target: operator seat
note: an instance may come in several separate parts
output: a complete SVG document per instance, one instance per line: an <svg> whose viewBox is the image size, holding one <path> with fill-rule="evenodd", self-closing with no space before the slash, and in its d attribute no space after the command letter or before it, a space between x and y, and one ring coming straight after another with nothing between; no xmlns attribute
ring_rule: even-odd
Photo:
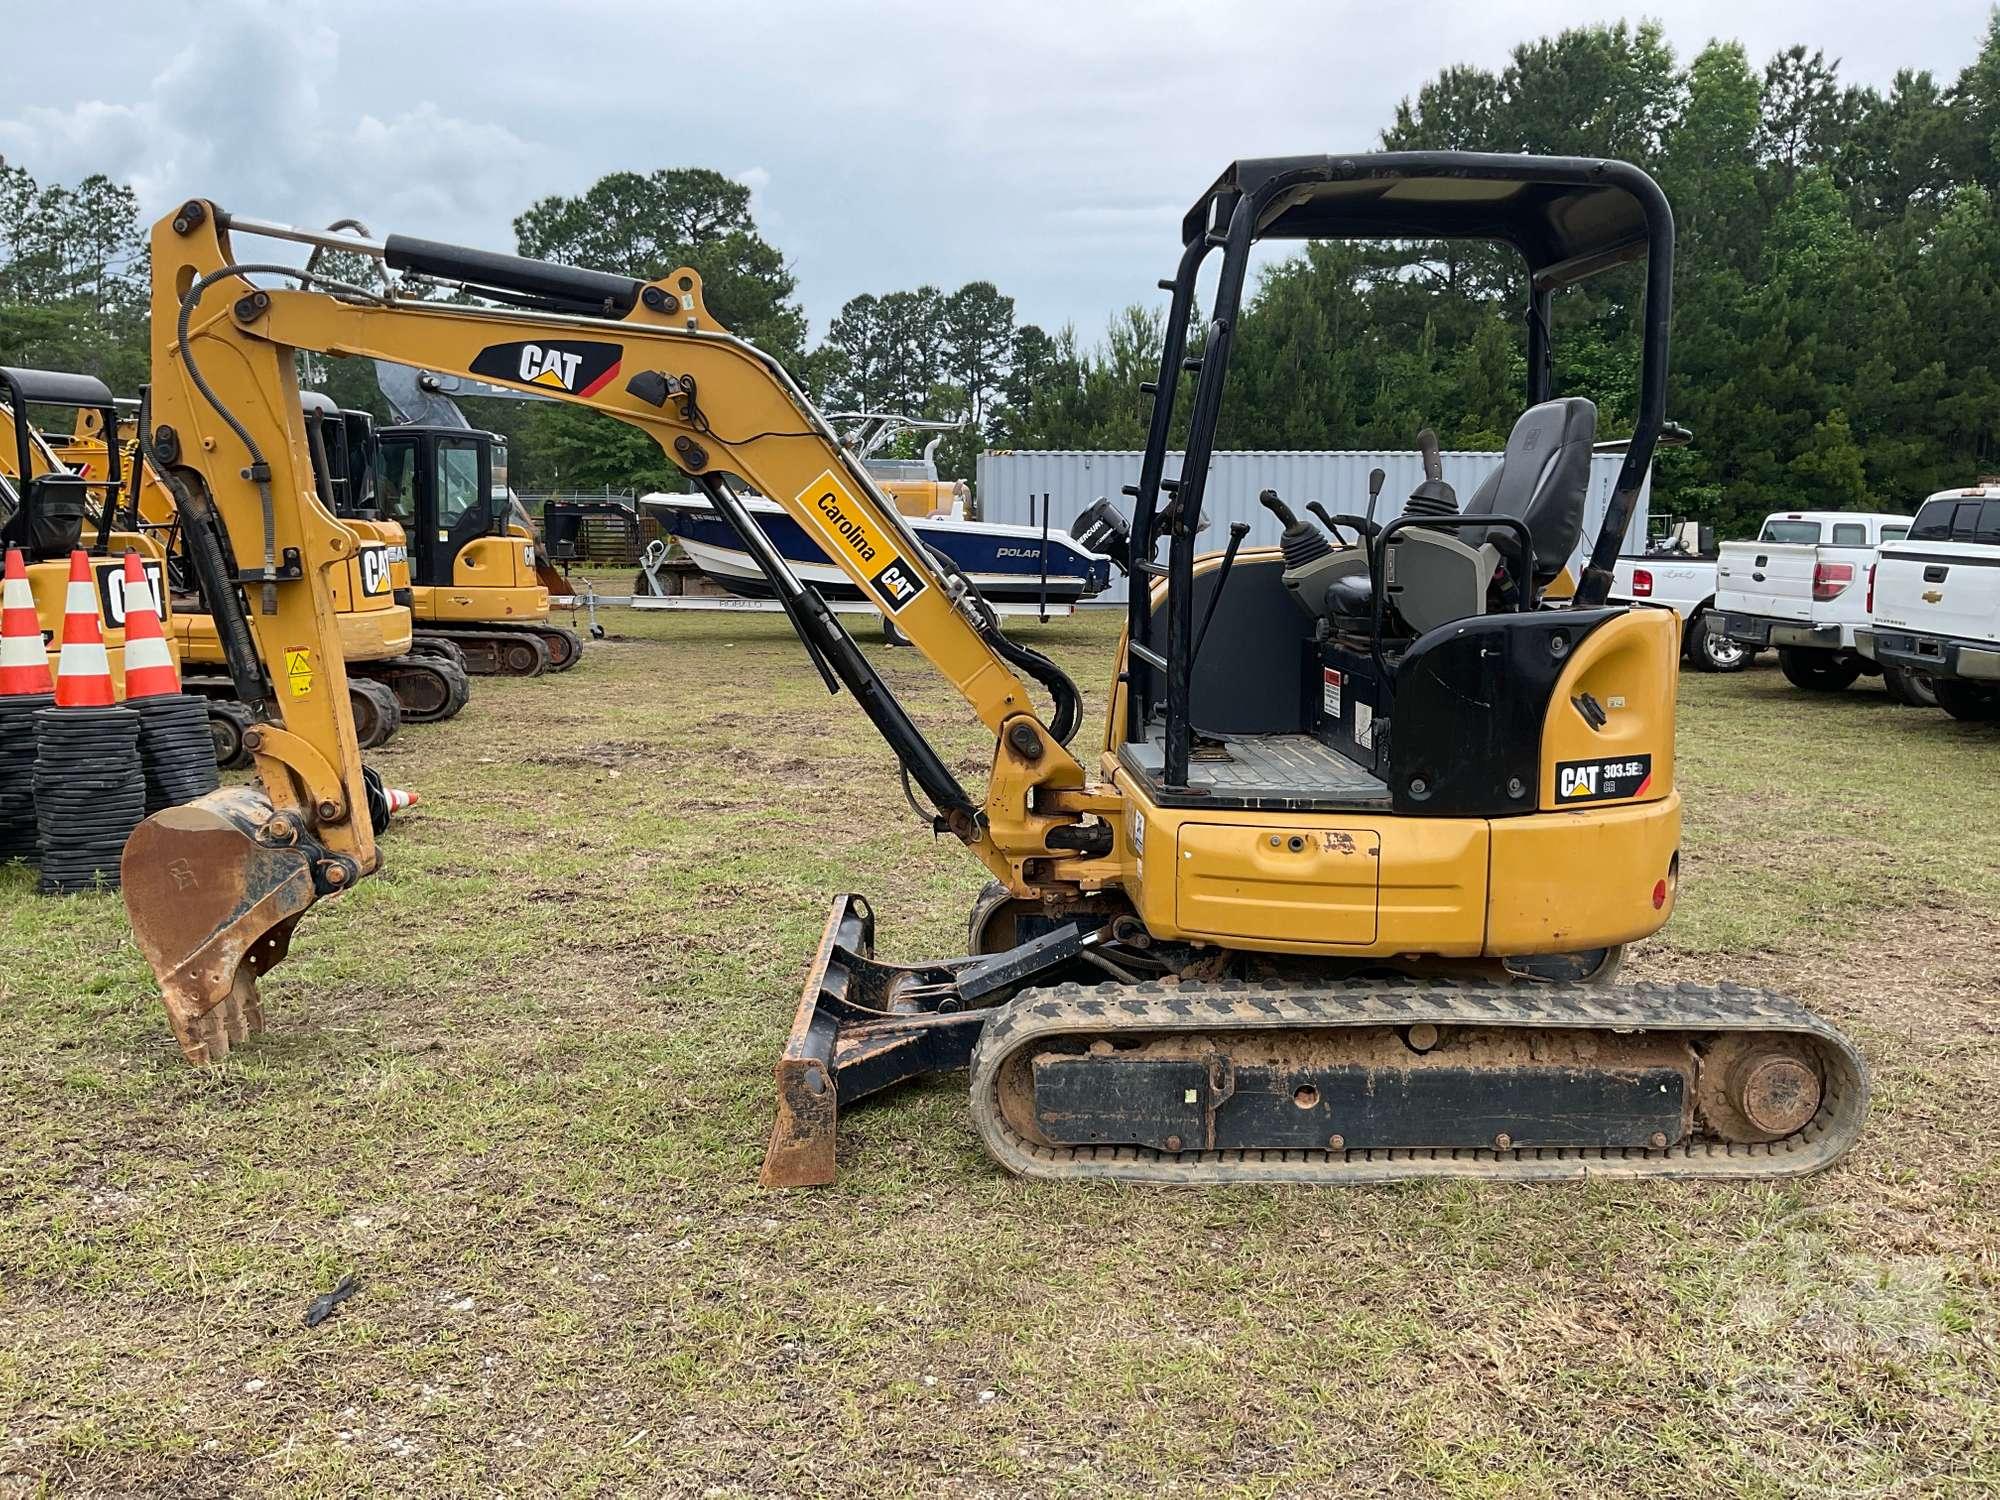
<svg viewBox="0 0 2000 1500"><path fill-rule="evenodd" d="M1494 514L1516 516L1526 524L1534 541L1536 586L1552 582L1567 564L1581 534L1596 427L1596 406L1588 398L1572 397L1546 401L1530 408L1513 425L1501 465L1486 477L1463 508L1465 515ZM1489 542L1512 534L1497 531L1486 533Z"/></svg>
<svg viewBox="0 0 2000 1500"><path fill-rule="evenodd" d="M1568 563L1581 533L1596 426L1596 407L1588 398L1570 397L1538 403L1515 422L1499 466L1486 476L1460 513L1516 516L1528 527L1533 540L1535 581L1538 588L1554 580ZM1510 529L1446 531L1418 527L1397 534L1395 579L1387 601L1415 634L1485 611L1496 569L1513 554L1519 537ZM1325 597L1331 621L1351 629L1368 624L1372 605L1370 574L1363 568L1334 580Z"/></svg>

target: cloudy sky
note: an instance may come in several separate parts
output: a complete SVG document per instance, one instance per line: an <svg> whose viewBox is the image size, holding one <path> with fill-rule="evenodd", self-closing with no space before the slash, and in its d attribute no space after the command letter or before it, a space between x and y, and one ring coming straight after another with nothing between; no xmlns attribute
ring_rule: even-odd
<svg viewBox="0 0 2000 1500"><path fill-rule="evenodd" d="M1400 100L1450 62L1499 66L1517 40L1622 13L1606 0L1314 3L1298 0L1011 0L1007 5L773 0L678 7L655 0L481 0L476 5L375 0L102 0L88 7L15 4L0 106L0 153L47 181L101 171L132 182L149 214L196 193L243 213L313 225L351 214L374 227L511 250L511 218L542 194L579 191L605 171L703 164L753 185L761 227L792 261L816 336L848 296L986 277L1017 298L1023 318L1097 333L1114 307L1143 298L1174 263L1178 214L1236 156L1367 149ZM1885 85L1906 65L1953 77L1977 50L1988 0L1656 1L1621 14L1659 16L1683 58L1716 34L1740 38L1756 61L1797 40L1841 58L1847 81Z"/></svg>

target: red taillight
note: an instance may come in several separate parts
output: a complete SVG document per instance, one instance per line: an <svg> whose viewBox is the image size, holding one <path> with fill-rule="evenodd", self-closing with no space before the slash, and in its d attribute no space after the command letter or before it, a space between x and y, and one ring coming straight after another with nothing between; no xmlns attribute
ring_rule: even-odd
<svg viewBox="0 0 2000 1500"><path fill-rule="evenodd" d="M1664 880L1657 881L1652 894L1652 904L1656 910L1662 909L1666 903L1668 892L1668 882Z"/></svg>
<svg viewBox="0 0 2000 1500"><path fill-rule="evenodd" d="M1854 564L1818 562L1815 567L1812 584L1812 595L1815 601L1828 601L1836 598L1850 586L1854 576Z"/></svg>
<svg viewBox="0 0 2000 1500"><path fill-rule="evenodd" d="M1634 597L1641 598L1651 597L1654 587L1653 575L1647 569L1635 569L1632 576L1632 593Z"/></svg>
<svg viewBox="0 0 2000 1500"><path fill-rule="evenodd" d="M1872 615L1873 599L1875 589L1877 565L1872 562L1868 570L1865 600L1865 610Z"/></svg>

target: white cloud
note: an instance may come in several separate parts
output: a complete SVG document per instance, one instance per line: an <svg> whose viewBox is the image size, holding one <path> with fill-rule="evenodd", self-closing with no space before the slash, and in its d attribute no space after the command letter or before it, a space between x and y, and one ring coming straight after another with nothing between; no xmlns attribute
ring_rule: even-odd
<svg viewBox="0 0 2000 1500"><path fill-rule="evenodd" d="M91 18L119 43L84 48L73 8L16 5L7 22L10 66L0 100L0 151L46 180L100 171L133 182L150 212L199 193L241 212L312 224L351 214L374 227L510 249L512 219L542 195L579 192L607 171L708 165L749 185L759 222L791 264L818 329L854 293L988 278L1017 299L1022 317L1093 333L1125 302L1146 298L1177 258L1179 214L1234 157L1367 148L1403 98L1450 63L1501 67L1516 42L1617 15L1600 0L1406 0L1020 0L1006 8L912 0L773 0L666 12L655 0L469 0L443 5L367 0L104 0ZM1735 0L1630 0L1628 16L1657 15L1684 60L1714 35L1740 37L1756 63L1795 40L1842 58L1845 81L1885 86L1899 66L1929 67L1948 81L1977 51L1989 0L1935 0L1902 10L1887 33L1878 0L1747 6Z"/></svg>
<svg viewBox="0 0 2000 1500"><path fill-rule="evenodd" d="M189 195L211 196L233 211L313 225L351 214L375 223L420 225L425 233L488 224L525 208L548 153L499 124L469 120L420 97L394 112L371 112L342 105L342 38L330 24L310 18L310 8L273 0L224 0L204 7L200 39L174 51L129 104L90 97L65 106L30 105L0 124L0 150L45 180L66 181L97 171L131 184L148 216L163 213Z"/></svg>

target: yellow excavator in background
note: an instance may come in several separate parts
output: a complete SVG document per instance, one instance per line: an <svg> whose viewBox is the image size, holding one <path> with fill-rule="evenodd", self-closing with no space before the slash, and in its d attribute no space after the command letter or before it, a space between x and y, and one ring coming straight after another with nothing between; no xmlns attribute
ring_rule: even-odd
<svg viewBox="0 0 2000 1500"><path fill-rule="evenodd" d="M777 1120L763 1174L771 1186L830 1181L838 1112L901 1079L969 1067L972 1118L994 1159L1023 1176L1192 1184L1794 1175L1824 1167L1850 1147L1866 1115L1866 1070L1844 1036L1792 1002L1756 989L1610 984L1623 945L1659 930L1676 900L1681 822L1674 735L1678 640L1670 613L1606 604L1614 562L1665 420L1673 225L1664 195L1642 170L1614 161L1418 152L1237 161L1186 215L1140 477L1118 549L1134 583L1097 748L1080 757L1081 695L1056 663L1008 638L971 583L918 543L896 509L776 360L715 322L694 269L644 281L399 236L340 247L507 305L425 303L318 277L308 291L256 282L293 273L238 249L258 235L318 245L330 238L187 201L153 231L153 459L165 469L202 567L235 553L222 636L257 725L258 785L218 793L143 823L124 855L127 907L186 1055L206 1061L261 1025L255 981L282 957L303 912L375 871L327 578L350 559L355 539L315 498L295 375L298 350L371 358L530 386L649 433L740 533L829 688L848 688L895 755L933 830L955 836L991 873L960 957L896 964L875 957L873 912L859 895L835 899L779 1064ZM1282 546L1197 556L1204 490L1248 267L1262 239L1498 240L1526 260L1527 396L1501 464L1464 504L1433 470L1396 517L1331 515L1332 537L1272 493ZM1574 595L1552 606L1541 596L1579 544L1596 406L1553 389L1552 299L1604 269L1644 264L1636 431ZM778 502L947 679L995 738L984 796L962 786L816 592L799 581L744 509L739 482ZM1213 275L1198 353L1188 339L1203 272ZM1168 472L1177 407L1188 415L1185 458Z"/></svg>
<svg viewBox="0 0 2000 1500"><path fill-rule="evenodd" d="M389 552L386 547L365 545L331 582L358 739L364 749L388 742L403 724L438 722L454 717L469 698L470 682L463 668L449 660L412 653L412 615L393 598ZM121 402L119 418L121 461L133 478L126 497L128 525L162 539L168 553L166 581L178 604L168 633L178 646L186 689L218 702L233 700L234 686L226 669L218 630L182 549L173 496L138 451L136 435L137 402ZM73 435L52 445L59 459L83 472L95 472L107 462L103 413L81 407ZM313 418L338 417L328 399L304 392L314 463L313 481L326 496L340 480L313 430ZM249 765L248 754L218 730L218 753L224 765Z"/></svg>
<svg viewBox="0 0 2000 1500"><path fill-rule="evenodd" d="M165 553L157 538L117 521L128 480L127 470L114 463L94 476L74 470L51 448L33 421L32 408L113 410L110 390L93 376L0 366L0 506L0 548L21 548L53 673L58 661L73 549L84 548L90 558L115 695L122 700L124 692L124 552L137 551L151 580L168 637L172 641L171 603L160 586L165 574ZM211 704L210 721L220 751L240 732L241 716Z"/></svg>

